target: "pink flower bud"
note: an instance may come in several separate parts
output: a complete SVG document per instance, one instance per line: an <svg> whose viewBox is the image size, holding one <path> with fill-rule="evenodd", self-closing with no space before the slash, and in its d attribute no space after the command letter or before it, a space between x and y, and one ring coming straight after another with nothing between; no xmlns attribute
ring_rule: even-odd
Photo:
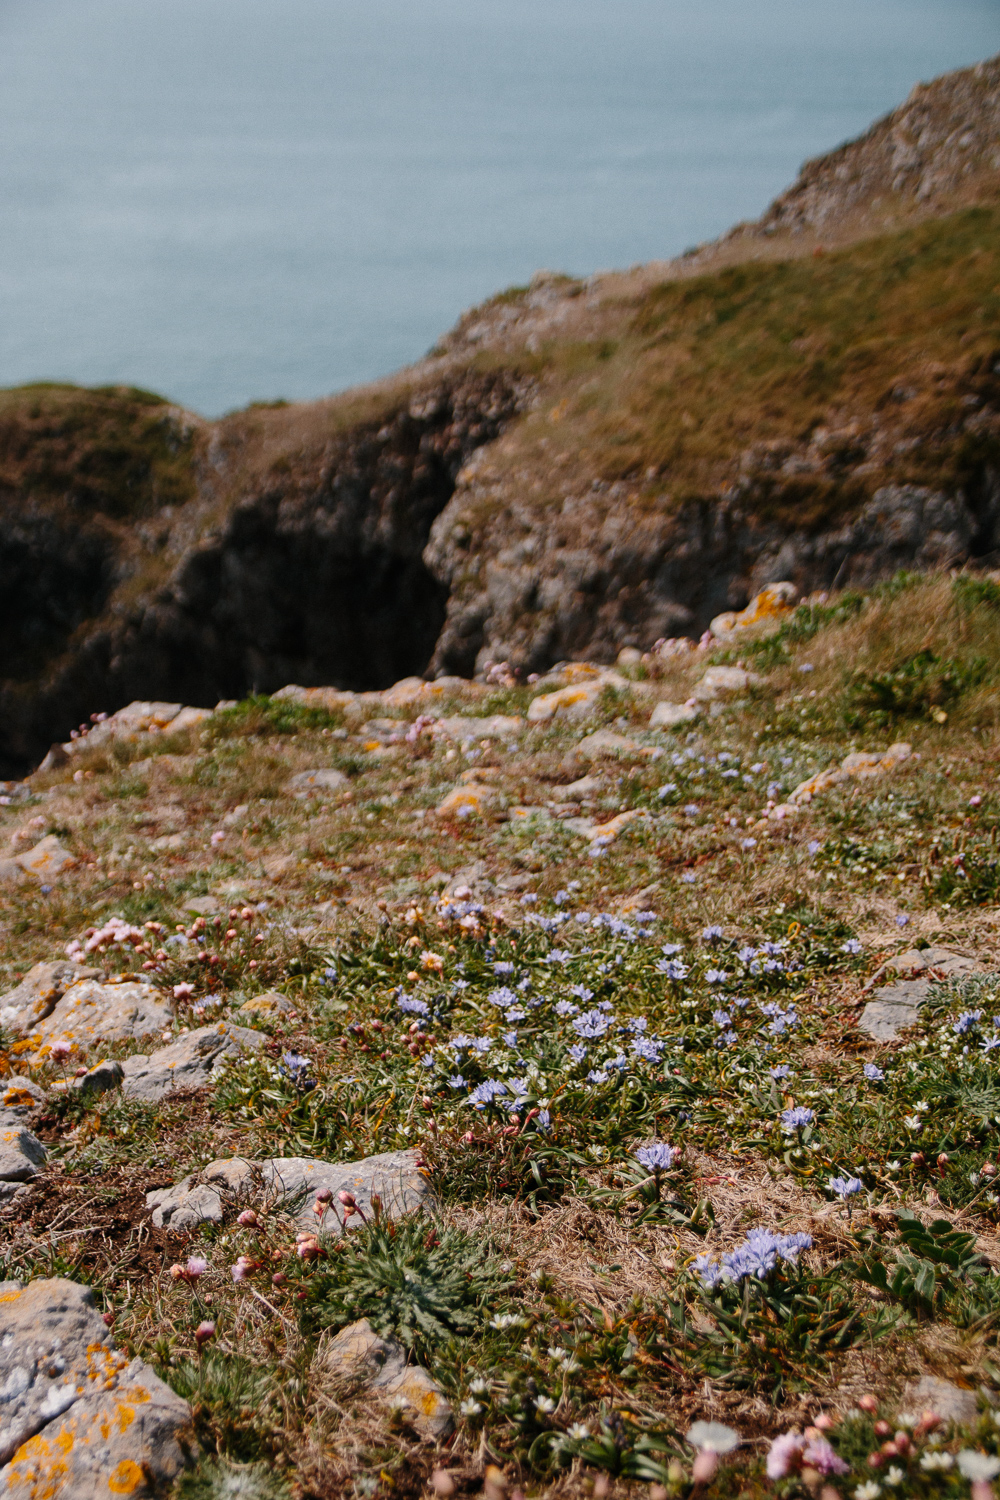
<svg viewBox="0 0 1000 1500"><path fill-rule="evenodd" d="M203 1321L199 1325L195 1332L195 1336L196 1342L199 1348L206 1342L215 1337L216 1331L216 1325L214 1321Z"/></svg>
<svg viewBox="0 0 1000 1500"><path fill-rule="evenodd" d="M718 1455L710 1449L700 1449L693 1462L692 1473L693 1480L696 1485L709 1483L714 1477L717 1471L719 1462Z"/></svg>
<svg viewBox="0 0 1000 1500"><path fill-rule="evenodd" d="M254 1210L250 1209L245 1209L239 1215L237 1219L238 1224L245 1227L255 1227L258 1223L258 1217Z"/></svg>

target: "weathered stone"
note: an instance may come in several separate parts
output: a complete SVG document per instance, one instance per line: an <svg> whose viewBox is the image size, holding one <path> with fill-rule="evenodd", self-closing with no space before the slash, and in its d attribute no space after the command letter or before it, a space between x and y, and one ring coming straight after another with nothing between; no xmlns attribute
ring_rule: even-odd
<svg viewBox="0 0 1000 1500"><path fill-rule="evenodd" d="M978 1404L975 1390L963 1388L938 1377L927 1375L906 1386L903 1399L907 1407L919 1414L926 1410L933 1410L943 1421L963 1425L974 1423L978 1415Z"/></svg>
<svg viewBox="0 0 1000 1500"><path fill-rule="evenodd" d="M7 884L23 884L27 879L24 869L16 858L1 858L0 863L0 883Z"/></svg>
<svg viewBox="0 0 1000 1500"><path fill-rule="evenodd" d="M845 757L839 767L833 767L818 773L798 785L790 795L789 802L794 805L807 803L818 793L850 779L867 779L891 771L911 756L911 746L907 742L896 742L884 752L854 752Z"/></svg>
<svg viewBox="0 0 1000 1500"><path fill-rule="evenodd" d="M901 973L931 971L943 977L949 977L982 972L983 966L973 958L956 950L940 946L931 946L925 949L911 949L888 960L882 965L882 970Z"/></svg>
<svg viewBox="0 0 1000 1500"><path fill-rule="evenodd" d="M692 722L699 717L701 710L696 704L690 703L679 704L671 702L662 701L654 707L649 723L650 728L672 729Z"/></svg>
<svg viewBox="0 0 1000 1500"><path fill-rule="evenodd" d="M156 1228L170 1227L173 1232L188 1232L202 1222L222 1222L224 1196L237 1194L254 1181L255 1163L242 1158L236 1157L211 1162L198 1173L190 1174L172 1187L150 1191L146 1197L147 1208L152 1209L152 1223Z"/></svg>
<svg viewBox="0 0 1000 1500"><path fill-rule="evenodd" d="M745 609L739 612L727 612L714 618L708 627L714 636L721 637L753 627L769 626L775 628L793 611L798 598L798 590L793 583L785 581L770 584L753 597Z"/></svg>
<svg viewBox="0 0 1000 1500"><path fill-rule="evenodd" d="M217 898L210 895L192 898L184 903L183 909L202 915L212 915L220 910L220 904Z"/></svg>
<svg viewBox="0 0 1000 1500"><path fill-rule="evenodd" d="M443 817L467 817L473 815L482 816L503 806L504 800L496 787L471 783L456 787L446 795L436 809L437 815Z"/></svg>
<svg viewBox="0 0 1000 1500"><path fill-rule="evenodd" d="M371 1388L387 1400L404 1404L408 1418L423 1438L438 1441L448 1436L454 1426L452 1410L441 1388L424 1367L407 1364L405 1350L396 1340L379 1336L365 1318L344 1328L324 1345L320 1357L327 1372L347 1383L362 1384Z"/></svg>
<svg viewBox="0 0 1000 1500"><path fill-rule="evenodd" d="M11 1500L102 1500L113 1494L146 1497L162 1494L193 1457L194 1446L189 1407L142 1362L118 1351L93 1302L91 1289L67 1280L55 1279L0 1283L0 1465L0 1492Z"/></svg>
<svg viewBox="0 0 1000 1500"><path fill-rule="evenodd" d="M567 785L555 789L554 800L559 801L583 801L594 797L599 794L602 788L602 784L598 777L587 775L574 781Z"/></svg>
<svg viewBox="0 0 1000 1500"><path fill-rule="evenodd" d="M44 881L57 877L66 870L76 865L77 861L71 853L63 847L55 835L48 835L30 850L17 856L17 861L26 873Z"/></svg>
<svg viewBox="0 0 1000 1500"><path fill-rule="evenodd" d="M314 1230L324 1227L338 1233L344 1212L337 1195L342 1191L351 1192L364 1215L371 1217L373 1195L380 1197L383 1211L392 1218L414 1210L430 1198L430 1188L416 1152L389 1152L352 1162L334 1163L318 1159L280 1158L255 1162L240 1158L220 1159L168 1189L148 1193L147 1205L153 1209L153 1222L157 1227L190 1228L202 1219L221 1220L223 1193L258 1196L268 1207L290 1206L300 1226ZM320 1189L329 1189L333 1197L323 1222L313 1213L313 1200Z"/></svg>
<svg viewBox="0 0 1000 1500"><path fill-rule="evenodd" d="M0 1114L0 1182L25 1182L34 1177L47 1158L46 1148L29 1130L13 1121L9 1124Z"/></svg>
<svg viewBox="0 0 1000 1500"><path fill-rule="evenodd" d="M214 710L192 707L182 707L178 714L168 721L167 728L171 734L195 727L212 716Z"/></svg>
<svg viewBox="0 0 1000 1500"><path fill-rule="evenodd" d="M291 777L285 786L285 791L293 796L304 797L314 794L338 790L349 785L349 777L341 771L331 768L320 768L301 772Z"/></svg>
<svg viewBox="0 0 1000 1500"><path fill-rule="evenodd" d="M76 963L64 961L45 962L34 965L18 986L0 998L0 1023L9 1028L25 1032L49 1015L69 988L83 979L97 978L99 971L82 967Z"/></svg>
<svg viewBox="0 0 1000 1500"><path fill-rule="evenodd" d="M276 992L266 992L244 1002L239 1008L241 1014L275 1017L282 1015L292 1015L296 1012L291 1002L284 996Z"/></svg>
<svg viewBox="0 0 1000 1500"><path fill-rule="evenodd" d="M6 1080L0 1089L0 1109L6 1115L19 1119L26 1118L38 1108L45 1100L45 1090L33 1080L20 1074Z"/></svg>
<svg viewBox="0 0 1000 1500"><path fill-rule="evenodd" d="M623 759L634 760L647 757L649 752L630 738L607 730L600 730L580 740L571 753L574 759L590 762L602 759Z"/></svg>
<svg viewBox="0 0 1000 1500"><path fill-rule="evenodd" d="M738 667L712 666L707 669L699 683L695 687L693 696L700 702L710 702L732 693L743 692L759 679L745 669Z"/></svg>
<svg viewBox="0 0 1000 1500"><path fill-rule="evenodd" d="M221 1058L241 1051L258 1049L266 1040L263 1033L223 1021L180 1036L177 1040L147 1055L136 1054L124 1062L122 1087L124 1096L146 1102L155 1102L176 1089L202 1087L210 1081L211 1075Z"/></svg>
<svg viewBox="0 0 1000 1500"><path fill-rule="evenodd" d="M576 716L583 716L595 707L603 689L603 682L597 680L572 685L535 697L529 706L527 716L530 724L549 722L558 713L567 713Z"/></svg>
<svg viewBox="0 0 1000 1500"><path fill-rule="evenodd" d="M103 1060L90 1069L82 1077L72 1080L71 1089L79 1094L96 1096L110 1091L120 1086L124 1077L123 1064L114 1060Z"/></svg>
<svg viewBox="0 0 1000 1500"><path fill-rule="evenodd" d="M859 1028L877 1040L884 1041L895 1040L901 1029L914 1024L918 1017L919 1007L926 1001L932 982L926 978L908 981L901 981L875 991L874 998L866 1004L859 1021Z"/></svg>
<svg viewBox="0 0 1000 1500"><path fill-rule="evenodd" d="M75 984L64 993L49 1015L32 1027L30 1037L37 1044L31 1061L36 1064L48 1057L52 1044L58 1040L65 1040L85 1048L96 1042L122 1041L162 1031L172 1020L172 1005L162 993L146 982L133 980L104 984L88 979Z"/></svg>
<svg viewBox="0 0 1000 1500"><path fill-rule="evenodd" d="M521 717L498 715L479 717L457 715L438 719L431 728L434 735L443 735L457 742L478 741L484 739L495 739L510 741L517 739L524 728L524 721Z"/></svg>

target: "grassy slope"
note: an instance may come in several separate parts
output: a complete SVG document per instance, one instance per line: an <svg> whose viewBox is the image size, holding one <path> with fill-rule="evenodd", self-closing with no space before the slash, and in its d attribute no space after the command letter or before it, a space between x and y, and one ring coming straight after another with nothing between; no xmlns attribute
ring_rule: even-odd
<svg viewBox="0 0 1000 1500"><path fill-rule="evenodd" d="M545 403L502 447L507 463L542 480L540 500L555 499L590 478L630 481L648 503L715 493L736 479L746 451L805 449L819 429L854 427L818 471L785 488L782 519L816 524L890 480L955 486L964 483L996 446L995 435L974 441L958 432L965 396L997 399L996 359L1000 343L1000 210L979 207L817 257L734 266L690 279L665 281L607 314L595 338L548 342L538 356L545 369ZM843 478L865 455L855 439L883 433L872 474Z"/></svg>
<svg viewBox="0 0 1000 1500"><path fill-rule="evenodd" d="M999 1009L995 974L943 990L902 1043L876 1046L855 1028L862 985L884 958L919 943L944 942L996 963L999 590L972 583L904 578L870 596L801 611L778 636L739 653L764 679L749 696L680 736L646 731L650 700L639 690L607 695L595 720L664 753L596 765L595 816L641 807L651 815L600 855L560 821L440 820L432 812L464 767L487 768L508 802L544 808L581 767L568 758L582 730L560 722L526 732L515 750L457 752L424 736L380 751L359 724L261 701L245 705L132 767L140 746L82 760L83 778L37 777L31 804L0 812L7 833L58 831L84 862L45 896L32 887L3 892L3 963L10 978L114 911L137 921L192 922L185 900L215 891L223 918L153 972L167 985L189 979L208 1016L236 1014L243 997L274 986L293 998L298 1019L272 1024L271 1059L234 1068L214 1090L152 1111L105 1100L48 1115L53 1170L5 1229L10 1271L56 1271L93 1281L124 1339L196 1400L201 1436L233 1461L257 1463L260 1494L281 1494L285 1474L307 1495L418 1493L432 1463L444 1459L472 1489L487 1453L532 1488L577 1494L596 1466L688 1494L691 1456L678 1436L696 1416L728 1421L754 1440L828 1408L845 1419L834 1438L853 1473L836 1488L844 1496L870 1477L871 1421L844 1415L871 1389L891 1416L906 1378L930 1371L973 1385L999 1381L995 1280L970 1264L972 1249L1000 1266L1000 1204L987 1171L1000 1150L989 1019L956 1037L959 1012ZM284 1220L139 1243L133 1229L145 1189L231 1151L346 1156L418 1143L433 1166L441 1198L438 1250L424 1229L302 1264ZM405 1270L443 1289L438 1317L416 1333L418 1352L466 1409L448 1454L421 1448L384 1408L342 1397L317 1345L318 1332L365 1311L393 1325L406 1314ZM702 1303L692 1258L730 1250L754 1224L813 1236L802 1274L775 1273L742 1334L717 1299ZM903 738L919 753L891 777L833 788L772 834L747 835L746 819L846 753ZM458 1065L467 1082L524 1075L553 1127L508 1135L502 1109L476 1113L447 1081ZM661 1060L635 1058L627 1032L593 1040L579 1065L567 1050L580 1041L556 999L586 1008L607 997L619 1021L645 1016ZM479 934L433 914L443 876L474 865L517 889L492 892ZM895 1217L903 1209L975 1237L950 1270L940 1232L917 1255L936 1268L916 1286ZM299 803L280 792L291 771L331 763L348 771L351 788L323 802ZM658 1200L631 1153L655 1135L684 1149ZM772 1494L753 1443L705 1495ZM958 1474L903 1459L908 1495L965 1494ZM505 1024L491 992L528 974L542 1005ZM635 915L656 912L651 940L575 923L577 912ZM284 1314L279 1322L228 1274L237 1253L259 1264L250 1282ZM683 698L706 663L679 662L652 691ZM192 1330L209 1311L218 1323L218 1357L195 1361ZM195 1293L166 1272L194 1250L211 1266ZM444 1042L458 1031L492 1037L490 1054L457 1059ZM675 983L656 970L663 941L679 942L689 974ZM623 1075L589 1082L586 1073L618 1046L632 1057ZM778 1115L794 1104L817 1115L801 1141L782 1132ZM832 1174L862 1179L851 1218L826 1186ZM779 942L781 969L754 971L741 948ZM315 1087L298 1088L279 1060L287 1049L305 1055ZM526 689L477 700L475 712L524 710ZM396 1005L399 985L432 1008L423 1029ZM728 1009L735 1041L718 1048L720 993L750 1001ZM272 929L224 913L264 897ZM996 1448L995 1426L944 1442ZM151 839L180 827L182 848L156 852ZM573 916L549 935L525 918ZM104 961L125 970L141 959L113 949ZM220 1494L206 1469L189 1494ZM774 1031L770 1004L797 1018ZM860 1073L869 1061L886 1075L873 1086ZM4 1066L23 1070L25 1053L7 1052ZM520 1033L515 1053L501 1039L510 1024ZM874 1290L882 1266L897 1291Z"/></svg>

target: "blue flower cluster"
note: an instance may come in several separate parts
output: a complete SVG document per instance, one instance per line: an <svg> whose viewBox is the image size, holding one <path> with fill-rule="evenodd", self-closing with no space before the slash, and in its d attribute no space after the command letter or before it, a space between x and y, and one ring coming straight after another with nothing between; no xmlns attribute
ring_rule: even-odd
<svg viewBox="0 0 1000 1500"><path fill-rule="evenodd" d="M714 1289L722 1283L739 1284L747 1278L765 1280L776 1268L780 1260L795 1266L801 1253L811 1248L813 1242L811 1236L805 1233L781 1234L762 1228L752 1229L744 1241L722 1257L721 1262L715 1260L708 1254L698 1255L692 1266L705 1288Z"/></svg>

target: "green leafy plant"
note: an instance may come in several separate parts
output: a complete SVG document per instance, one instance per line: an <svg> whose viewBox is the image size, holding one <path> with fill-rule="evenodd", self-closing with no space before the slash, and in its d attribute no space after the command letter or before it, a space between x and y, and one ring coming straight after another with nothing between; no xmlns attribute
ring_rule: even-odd
<svg viewBox="0 0 1000 1500"><path fill-rule="evenodd" d="M931 649L923 649L880 671L857 671L849 681L846 693L850 717L864 716L872 723L887 724L898 718L925 718L944 713L945 707L957 701L966 690L982 681L988 667L987 660L979 657L966 661L940 657Z"/></svg>
<svg viewBox="0 0 1000 1500"><path fill-rule="evenodd" d="M504 1270L481 1239L441 1225L421 1212L398 1222L380 1216L330 1246L327 1256L303 1274L303 1323L313 1330L366 1318L378 1333L396 1338L420 1355L456 1336L467 1336L482 1326L487 1309L514 1286L510 1271Z"/></svg>

